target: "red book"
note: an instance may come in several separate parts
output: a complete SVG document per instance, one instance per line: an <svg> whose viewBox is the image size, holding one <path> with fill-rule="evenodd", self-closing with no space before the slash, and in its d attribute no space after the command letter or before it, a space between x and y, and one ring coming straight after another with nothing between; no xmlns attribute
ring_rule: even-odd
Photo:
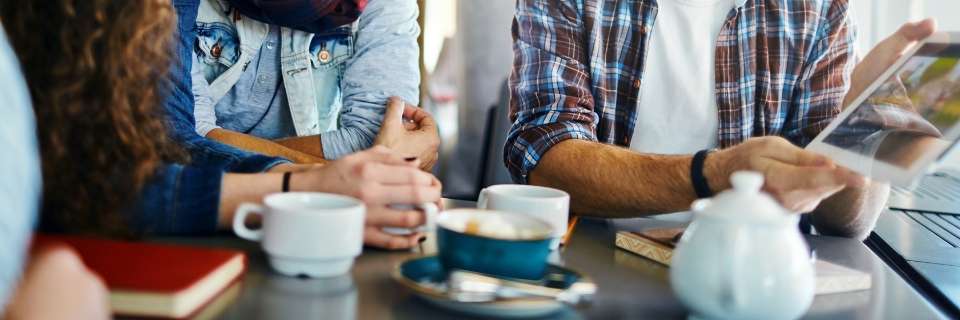
<svg viewBox="0 0 960 320"><path fill-rule="evenodd" d="M74 248L87 266L104 280L110 291L111 310L118 315L169 318L184 318L195 314L205 305L223 292L242 275L246 267L245 255L240 251L149 243L118 241L83 237L52 235L37 235L34 240L34 246L62 243Z"/></svg>

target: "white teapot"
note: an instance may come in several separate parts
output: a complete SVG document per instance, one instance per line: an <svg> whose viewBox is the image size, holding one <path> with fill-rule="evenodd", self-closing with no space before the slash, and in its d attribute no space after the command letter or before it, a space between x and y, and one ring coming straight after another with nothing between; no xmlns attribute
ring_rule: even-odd
<svg viewBox="0 0 960 320"><path fill-rule="evenodd" d="M803 315L812 303L815 283L814 271L807 246L798 228L799 215L790 213L770 196L760 191L764 181L763 175L753 172L737 172L731 177L733 189L722 193L711 199L699 200L693 204L694 218L678 243L671 262L670 281L678 297L697 317L709 319L794 319Z"/></svg>

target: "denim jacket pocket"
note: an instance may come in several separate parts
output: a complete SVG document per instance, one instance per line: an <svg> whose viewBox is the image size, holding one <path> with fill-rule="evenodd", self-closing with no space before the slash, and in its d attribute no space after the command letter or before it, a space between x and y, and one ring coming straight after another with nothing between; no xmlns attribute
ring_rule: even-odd
<svg viewBox="0 0 960 320"><path fill-rule="evenodd" d="M342 78L342 66L335 68L326 69L321 72L314 72L313 76L315 87L317 93L316 98L318 133L339 130L339 116L343 105L342 100L342 91L340 85Z"/></svg>
<svg viewBox="0 0 960 320"><path fill-rule="evenodd" d="M342 107L342 96L341 83L346 64L352 53L352 37L348 35L336 35L338 36L315 37L311 44L311 61L314 68L312 72L315 86L319 133L333 131L339 129L339 117Z"/></svg>
<svg viewBox="0 0 960 320"><path fill-rule="evenodd" d="M198 22L195 27L197 36L194 48L195 53L200 63L199 66L202 70L205 78L208 82L212 82L237 62L240 56L239 41L239 37L235 28L225 23L219 22L206 23L202 22Z"/></svg>

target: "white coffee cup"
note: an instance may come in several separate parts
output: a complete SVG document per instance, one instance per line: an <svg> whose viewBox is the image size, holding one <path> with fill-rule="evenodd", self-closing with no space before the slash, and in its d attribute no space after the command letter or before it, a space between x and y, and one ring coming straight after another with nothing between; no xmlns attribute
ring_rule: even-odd
<svg viewBox="0 0 960 320"><path fill-rule="evenodd" d="M363 203L351 197L333 194L304 192L302 193L281 193L269 195L263 201L264 205L245 203L238 208L233 220L233 230L239 237L254 241L260 241L268 256L270 265L281 274L290 276L327 277L339 276L348 272L352 266L355 258L361 254L363 245L363 233L365 217L365 207ZM248 229L244 222L249 214L262 215L262 228L257 230Z"/></svg>
<svg viewBox="0 0 960 320"><path fill-rule="evenodd" d="M435 222L439 209L437 205L433 203L424 203L419 205L391 205L390 207L395 210L408 211L417 210L423 212L425 219L425 223L419 227L411 228L384 227L382 231L395 235L409 235L420 232L427 232L433 230L435 227Z"/></svg>
<svg viewBox="0 0 960 320"><path fill-rule="evenodd" d="M556 189L544 187L523 185L494 185L481 190L478 201L478 208L523 214L538 218L549 223L553 230L554 241L551 245L552 249L557 249L566 231L569 217L569 209L570 197L568 193Z"/></svg>

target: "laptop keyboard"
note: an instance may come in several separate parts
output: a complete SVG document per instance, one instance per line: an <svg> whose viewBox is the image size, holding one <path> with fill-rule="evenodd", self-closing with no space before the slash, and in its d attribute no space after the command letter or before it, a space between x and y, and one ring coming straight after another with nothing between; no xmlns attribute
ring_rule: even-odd
<svg viewBox="0 0 960 320"><path fill-rule="evenodd" d="M903 195L911 195L918 200L960 201L960 177L954 176L944 172L939 172L923 177L915 189L912 190L899 187L892 187L893 193Z"/></svg>
<svg viewBox="0 0 960 320"><path fill-rule="evenodd" d="M960 216L947 214L930 213L914 211L902 211L909 217L930 231L950 245L954 247L960 247Z"/></svg>

